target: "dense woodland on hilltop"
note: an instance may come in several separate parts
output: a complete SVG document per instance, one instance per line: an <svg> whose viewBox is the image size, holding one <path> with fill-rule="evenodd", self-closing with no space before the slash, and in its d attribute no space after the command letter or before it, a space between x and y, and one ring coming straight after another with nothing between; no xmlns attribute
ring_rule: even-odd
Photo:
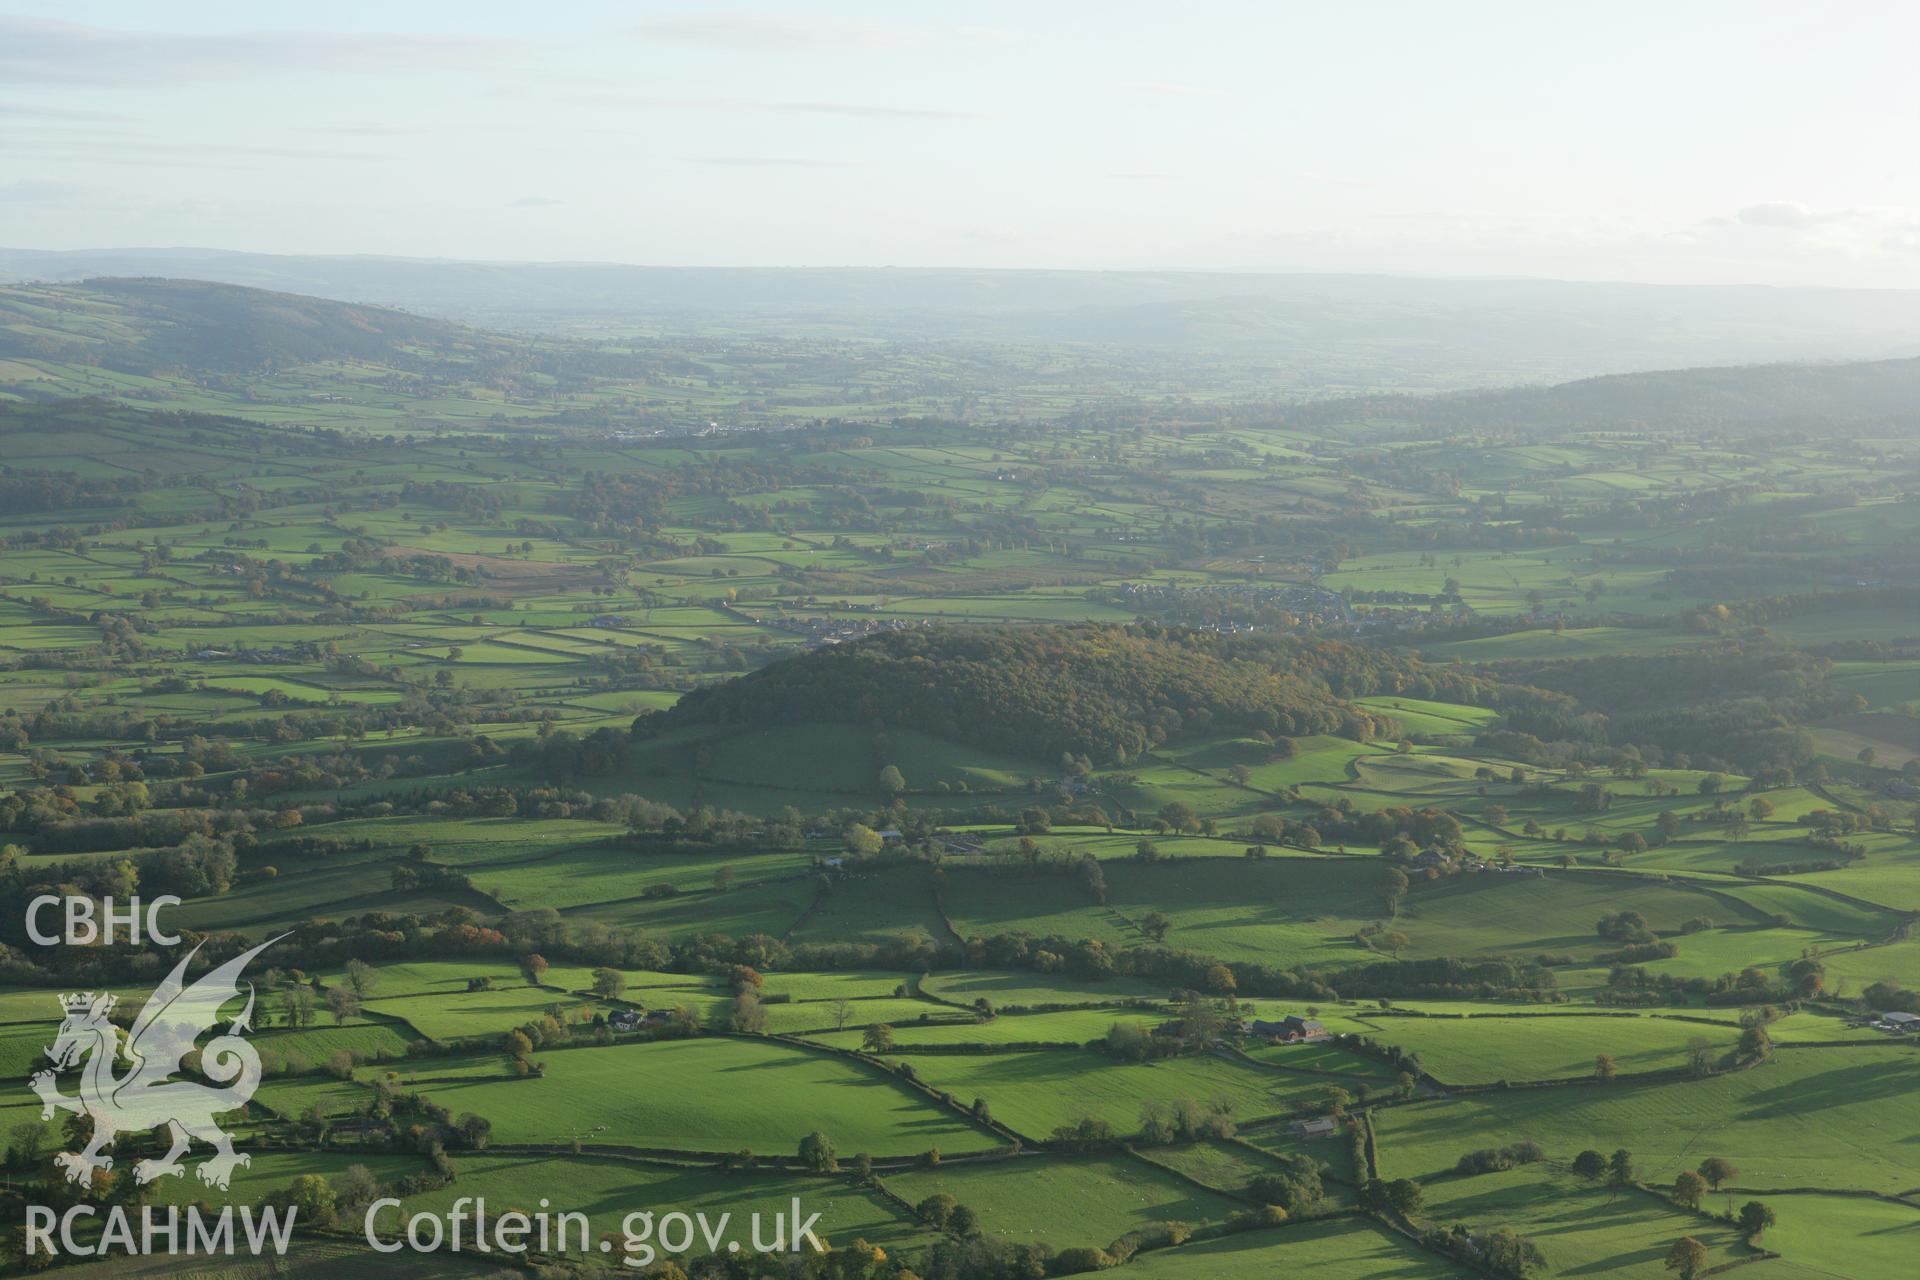
<svg viewBox="0 0 1920 1280"><path fill-rule="evenodd" d="M636 732L691 723L804 723L818 721L887 724L1002 751L1086 756L1098 764L1123 764L1158 745L1204 736L1258 733L1291 736L1327 733L1367 741L1386 720L1352 707L1331 693L1325 671L1360 652L1331 640L1311 646L1319 660L1311 671L1214 653L1204 637L1149 628L1066 627L1002 631L946 629L893 633L813 651L732 681L691 692L671 709L636 722Z"/></svg>

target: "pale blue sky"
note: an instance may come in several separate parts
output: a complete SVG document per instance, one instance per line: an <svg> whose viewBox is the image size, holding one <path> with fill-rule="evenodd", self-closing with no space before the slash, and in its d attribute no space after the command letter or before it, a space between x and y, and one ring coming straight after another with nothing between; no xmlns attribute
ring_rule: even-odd
<svg viewBox="0 0 1920 1280"><path fill-rule="evenodd" d="M1334 270L1646 280L1920 286L1920 76L1920 6L1902 3L1350 3L1133 2L704 4L670 3L111 3L0 1L0 246L39 248L198 245L247 250L728 265L899 265Z"/></svg>

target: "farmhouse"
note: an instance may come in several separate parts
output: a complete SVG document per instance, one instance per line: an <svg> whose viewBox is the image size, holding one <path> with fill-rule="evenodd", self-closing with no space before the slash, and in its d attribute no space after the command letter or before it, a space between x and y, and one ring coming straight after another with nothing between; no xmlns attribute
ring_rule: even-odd
<svg viewBox="0 0 1920 1280"><path fill-rule="evenodd" d="M1255 1020L1249 1028L1249 1034L1283 1043L1299 1043L1320 1041L1329 1038L1323 1023L1317 1019L1290 1015L1277 1021Z"/></svg>
<svg viewBox="0 0 1920 1280"><path fill-rule="evenodd" d="M1901 1012L1891 1012L1881 1015L1881 1021L1894 1033L1904 1033L1920 1031L1920 1015Z"/></svg>

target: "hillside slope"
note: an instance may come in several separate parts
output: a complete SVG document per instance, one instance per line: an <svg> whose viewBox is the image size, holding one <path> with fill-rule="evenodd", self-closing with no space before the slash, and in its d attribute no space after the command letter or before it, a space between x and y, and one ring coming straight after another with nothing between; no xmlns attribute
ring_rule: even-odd
<svg viewBox="0 0 1920 1280"><path fill-rule="evenodd" d="M1365 739L1386 724L1331 692L1329 672L1349 650L1363 667L1382 660L1334 641L1300 644L1320 661L1257 660L1224 652L1206 634L1088 625L1013 630L935 629L888 633L847 644L823 647L733 680L693 691L668 711L644 716L634 725L637 734L690 724L789 724L815 722L882 724L1027 756L1088 755L1095 763L1124 762L1157 745L1196 735L1271 733L1285 736L1330 733Z"/></svg>
<svg viewBox="0 0 1920 1280"><path fill-rule="evenodd" d="M1290 416L1298 424L1345 422L1365 418L1402 419L1441 429L1486 426L1572 430L1723 427L1766 431L1874 427L1911 430L1920 425L1920 358L1835 364L1794 363L1695 368L1632 373L1584 379L1543 388L1522 388L1425 398L1408 396L1368 397L1310 405Z"/></svg>
<svg viewBox="0 0 1920 1280"><path fill-rule="evenodd" d="M451 323L387 309L200 281L153 278L103 278L60 287L0 287L0 358L82 362L133 373L194 369L234 374L267 373L314 362L354 360L402 366L463 357L502 346L502 339Z"/></svg>

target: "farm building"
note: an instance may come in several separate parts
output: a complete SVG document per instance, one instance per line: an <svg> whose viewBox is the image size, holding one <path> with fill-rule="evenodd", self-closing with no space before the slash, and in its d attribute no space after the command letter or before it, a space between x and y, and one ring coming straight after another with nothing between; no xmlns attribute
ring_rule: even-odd
<svg viewBox="0 0 1920 1280"><path fill-rule="evenodd" d="M1321 1020L1290 1015L1277 1021L1265 1020L1255 1020L1249 1028L1249 1034L1283 1043L1302 1043L1328 1039L1328 1034Z"/></svg>
<svg viewBox="0 0 1920 1280"><path fill-rule="evenodd" d="M1305 1141L1315 1140L1332 1136L1337 1132L1338 1122L1330 1115L1295 1121L1292 1127L1295 1138Z"/></svg>

